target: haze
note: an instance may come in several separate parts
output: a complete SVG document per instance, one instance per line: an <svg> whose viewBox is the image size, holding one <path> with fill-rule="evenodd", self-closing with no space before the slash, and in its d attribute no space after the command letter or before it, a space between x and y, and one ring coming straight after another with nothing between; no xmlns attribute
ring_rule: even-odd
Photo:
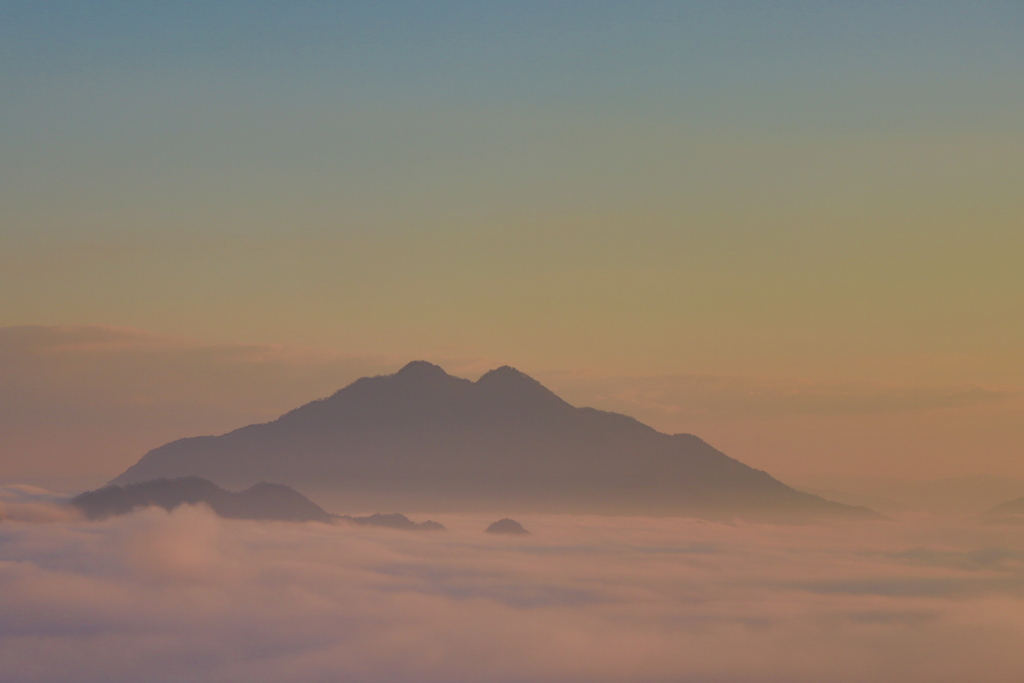
<svg viewBox="0 0 1024 683"><path fill-rule="evenodd" d="M0 7L0 681L243 680L459 681L688 680L1019 681L1021 547L1013 527L981 523L986 510L1024 496L1024 5L1016 1L704 2L124 2L120 0L15 0ZM85 522L64 505L68 496L105 485L163 443L264 423L366 376L385 375L423 359L467 380L509 364L573 404L626 414L668 434L687 433L801 491L876 510L895 521L792 528L647 517L552 515L517 509L439 517L449 531L412 539L395 530L222 520L201 505ZM484 536L484 527L508 515L532 531L524 540ZM340 515L434 511L357 506L315 500Z"/></svg>

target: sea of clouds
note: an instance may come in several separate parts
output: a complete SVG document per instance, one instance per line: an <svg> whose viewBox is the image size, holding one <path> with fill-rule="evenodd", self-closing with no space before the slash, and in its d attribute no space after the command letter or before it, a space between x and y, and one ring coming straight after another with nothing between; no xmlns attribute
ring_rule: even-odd
<svg viewBox="0 0 1024 683"><path fill-rule="evenodd" d="M1019 528L912 521L800 526L707 523L691 519L516 515L533 535L514 539L481 533L494 516L441 516L446 532L411 532L346 525L270 523L222 520L203 507L182 507L171 513L153 509L101 522L78 520L43 491L11 486L0 493L0 682L180 682L378 681L391 683L671 681L958 682L1020 681L1024 675L1024 537Z"/></svg>

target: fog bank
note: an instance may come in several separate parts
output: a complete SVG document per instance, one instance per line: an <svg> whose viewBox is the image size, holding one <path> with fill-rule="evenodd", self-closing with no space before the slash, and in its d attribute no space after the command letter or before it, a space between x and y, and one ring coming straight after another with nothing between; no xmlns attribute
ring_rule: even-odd
<svg viewBox="0 0 1024 683"><path fill-rule="evenodd" d="M1018 645L1024 633L1024 540L1012 529L861 523L827 527L732 526L681 519L516 515L534 534L521 539L482 534L490 519L465 516L440 518L450 531L428 535L347 525L268 523L221 520L202 507L148 511L97 523L38 516L34 521L0 521L0 681L268 681L693 681L1019 681L1024 664Z"/></svg>

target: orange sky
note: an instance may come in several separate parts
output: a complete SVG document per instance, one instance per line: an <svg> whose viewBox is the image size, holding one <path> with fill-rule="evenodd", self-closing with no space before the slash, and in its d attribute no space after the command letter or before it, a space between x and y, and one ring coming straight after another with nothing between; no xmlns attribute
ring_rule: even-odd
<svg viewBox="0 0 1024 683"><path fill-rule="evenodd" d="M216 344L122 328L80 327L0 328L0 441L0 471L6 481L30 481L57 487L79 487L102 483L121 472L148 450L176 438L227 431L255 421L265 421L310 400L326 396L360 376L392 372L411 358L384 354L354 356L323 348L245 344ZM693 432L732 456L794 484L813 485L834 476L950 477L985 473L1024 478L1020 447L1024 433L1024 403L1018 387L990 383L796 379L782 375L637 374L522 366L527 371L576 405L588 405L632 415L665 432ZM453 374L473 378L500 364L499 358L429 355Z"/></svg>
<svg viewBox="0 0 1024 683"><path fill-rule="evenodd" d="M422 357L468 377L507 363L541 379L572 402L627 412L665 431L693 431L735 457L792 481L831 473L952 475L985 472L1024 477L1021 394L1024 389L1024 118L1024 23L1016 3L743 3L588 3L588 10L535 3L405 6L399 11L370 3L253 9L233 2L130 10L101 0L79 16L26 4L0 10L0 391L0 477L110 477L148 449L174 437L231 429L333 391L364 372L385 372ZM79 347L82 328L120 339L114 346Z"/></svg>

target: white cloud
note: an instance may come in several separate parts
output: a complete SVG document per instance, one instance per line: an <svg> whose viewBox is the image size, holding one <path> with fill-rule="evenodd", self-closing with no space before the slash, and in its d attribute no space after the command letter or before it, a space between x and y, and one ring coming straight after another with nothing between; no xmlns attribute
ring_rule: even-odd
<svg viewBox="0 0 1024 683"><path fill-rule="evenodd" d="M490 517L443 516L448 532L424 534L338 525L239 522L218 519L203 508L181 508L173 513L151 510L103 522L61 521L43 525L6 521L0 527L0 681L173 681L218 682L339 681L437 682L502 681L981 681L1017 681L1024 670L1019 644L1024 628L1024 545L1015 530L888 523L797 527L711 524L687 519L516 515L534 534L520 539L482 534Z"/></svg>

